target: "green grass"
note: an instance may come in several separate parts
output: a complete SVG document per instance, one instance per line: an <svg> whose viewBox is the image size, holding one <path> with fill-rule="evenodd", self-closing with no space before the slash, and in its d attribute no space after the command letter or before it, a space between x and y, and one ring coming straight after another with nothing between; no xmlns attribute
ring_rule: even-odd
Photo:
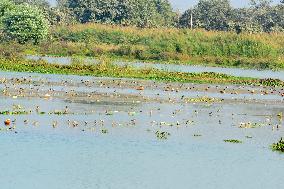
<svg viewBox="0 0 284 189"><path fill-rule="evenodd" d="M264 69L284 69L284 33L241 34L237 34L229 32L222 32L198 30L161 28L159 29L143 29L139 28L97 24L78 24L69 26L62 26L51 29L49 40L37 45L27 44L23 46L13 43L0 43L0 51L4 52L8 51L7 55L15 55L14 51L19 50L23 54L34 54L64 56L79 56L98 57L103 55L114 59L131 60L136 60L148 62L155 62L177 64L198 64L225 67L234 67Z"/></svg>
<svg viewBox="0 0 284 189"><path fill-rule="evenodd" d="M184 63L212 65L220 66L241 67L263 69L284 69L284 33L262 34L242 34L238 35L230 32L218 32L198 30L180 29L140 29L133 27L112 26L96 24L80 24L78 25L59 27L54 29L52 33L53 41L41 45L37 51L42 54L50 54L68 56L72 55L91 56L95 56L106 55L110 57L148 61L158 61L172 63Z"/></svg>
<svg viewBox="0 0 284 189"><path fill-rule="evenodd" d="M239 77L231 76L224 74L213 73L209 72L199 73L168 72L155 69L137 69L130 66L123 66L123 67L112 64L107 60L102 60L101 59L102 63L97 65L89 65L77 64L67 65L49 64L43 61L30 61L19 59L12 60L8 59L0 58L0 70L6 71L27 72L34 72L46 74L66 74L88 76L106 77L125 78L133 78L151 80L171 82L194 83L228 84L251 85L257 85L279 87L284 87L284 82L280 80L274 79L258 79L246 77Z"/></svg>

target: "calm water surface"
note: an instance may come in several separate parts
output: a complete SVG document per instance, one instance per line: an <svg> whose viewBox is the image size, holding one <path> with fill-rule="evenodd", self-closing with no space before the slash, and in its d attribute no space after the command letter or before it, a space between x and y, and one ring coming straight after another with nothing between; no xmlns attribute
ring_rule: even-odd
<svg viewBox="0 0 284 189"><path fill-rule="evenodd" d="M28 84L5 83L0 85L0 111L13 110L15 104L32 113L27 115L0 115L0 167L1 189L29 189L33 188L48 189L91 189L96 188L109 189L131 189L135 188L148 189L186 189L190 188L201 189L222 189L281 188L284 184L283 176L284 160L284 155L271 150L269 146L284 136L283 123L277 118L277 114L284 111L283 98L278 95L261 96L256 94L235 95L240 99L245 98L256 98L259 102L235 102L231 101L220 103L163 103L152 101L140 103L118 102L113 98L106 101L91 102L86 99L80 100L57 98L12 97L1 92L5 87L12 88L39 89L45 93L50 88L56 91L63 91L75 90L79 93L96 91L104 93L112 93L115 89L120 94L138 94L150 97L160 93L160 98L199 96L206 95L206 92L183 91L178 93L174 92L166 92L158 88L145 89L142 93L130 88L121 89L112 87L104 88L96 86L90 87L82 87L82 80L113 80L113 78L104 78L73 76L32 74L28 73L0 72L0 78L12 79L25 77L36 81ZM258 123L258 128L243 129L239 128L240 122ZM8 131L2 122L8 118L14 121L15 129ZM161 140L156 137L156 131L171 133L167 140ZM47 114L48 112L61 111L67 106L70 114L64 115ZM230 94L208 93L207 95L231 99ZM224 143L224 139L235 139L242 140L242 144ZM36 85L37 81L56 82L52 85ZM65 86L59 85L63 80L69 80L69 85ZM46 114L38 114L35 110L37 106ZM78 126L74 127L70 123L76 122ZM53 128L54 121L59 123ZM202 135L197 138L193 135ZM267 99L275 101L271 103ZM106 135L101 131L107 131Z"/></svg>
<svg viewBox="0 0 284 189"><path fill-rule="evenodd" d="M241 129L237 127L240 122L250 121L263 123L267 122L267 116L271 115L271 125L278 124L276 114L283 110L283 104L266 106L262 104L215 104L209 107L202 104L164 104L148 103L136 105L125 105L86 103L72 103L57 99L50 100L18 98L14 99L3 97L0 101L1 110L11 109L12 104L20 104L27 109L33 109L38 105L44 111L48 112L56 109L61 109L67 105L74 114L61 116L32 114L28 115L11 116L1 115L1 120L8 118L17 119L17 133L4 131L0 132L1 139L0 148L0 170L1 186L6 189L12 189L19 188L23 189L38 188L46 189L53 188L57 189L114 188L128 189L137 188L199 188L203 189L214 188L281 188L284 183L283 177L284 155L271 151L269 145L283 137L283 129L274 130L267 124L265 126L253 129ZM172 135L166 140L158 140L155 135L155 131L168 131ZM180 126L166 126L152 125L152 121L172 123L181 122ZM93 127L94 120L104 120L104 126L96 126L94 131L89 131L88 127ZM231 144L223 142L224 139L237 139L242 140L243 144ZM68 120L76 120L80 127L72 128L67 125ZM117 112L109 116L105 115L105 110L112 110ZM51 125L55 119L59 122L58 127L54 129ZM101 127L108 129L109 133L104 135L100 131ZM192 125L184 126L185 119L193 121ZM138 112L133 116L128 116L130 111ZM135 126L128 124L135 118ZM33 126L33 121L38 121L38 126ZM120 125L112 126L113 122L120 123ZM201 134L201 137L193 137L194 134ZM149 115L149 110L153 110L153 116ZM24 124L24 120L29 120L29 124ZM174 117L172 113L179 110ZM252 136L251 140L245 137ZM86 120L88 125L83 125ZM83 112L88 112L87 116ZM208 115L213 112L212 116Z"/></svg>

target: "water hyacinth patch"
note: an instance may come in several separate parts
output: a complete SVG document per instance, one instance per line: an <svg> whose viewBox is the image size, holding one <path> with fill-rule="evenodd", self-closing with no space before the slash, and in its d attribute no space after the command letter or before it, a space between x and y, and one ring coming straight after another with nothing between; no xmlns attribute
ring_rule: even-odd
<svg viewBox="0 0 284 189"><path fill-rule="evenodd" d="M237 143L235 144L239 143L242 143L242 141L235 139L228 139L224 140L224 142L229 143Z"/></svg>
<svg viewBox="0 0 284 189"><path fill-rule="evenodd" d="M282 137L277 143L272 144L272 146L271 147L273 151L277 151L282 152L284 153L284 141Z"/></svg>

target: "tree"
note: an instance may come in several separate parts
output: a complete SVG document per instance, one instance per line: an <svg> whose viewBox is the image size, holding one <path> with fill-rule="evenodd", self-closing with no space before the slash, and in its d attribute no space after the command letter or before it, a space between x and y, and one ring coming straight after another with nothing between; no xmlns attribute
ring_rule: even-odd
<svg viewBox="0 0 284 189"><path fill-rule="evenodd" d="M240 33L242 32L253 33L263 32L263 28L262 27L253 17L253 10L246 8L237 8L232 11L232 20L230 23L230 30L233 31L234 31L239 34Z"/></svg>
<svg viewBox="0 0 284 189"><path fill-rule="evenodd" d="M200 0L196 6L191 10L191 9L186 11L181 17L180 23L181 23L183 27L187 26L190 21L187 19L190 19L190 14L192 13L194 17L193 21L194 23L194 27L201 28L203 28L207 30L219 30L226 31L229 29L229 25L231 17L231 14L232 8L229 0Z"/></svg>
<svg viewBox="0 0 284 189"><path fill-rule="evenodd" d="M2 0L0 3L0 18L3 17L6 12L10 10L15 6L11 1L7 0Z"/></svg>
<svg viewBox="0 0 284 189"><path fill-rule="evenodd" d="M132 25L143 27L170 26L174 24L175 13L174 13L170 4L168 0L58 0L58 2L60 9L71 14L75 17L77 21L83 23L90 22L113 23L115 24Z"/></svg>
<svg viewBox="0 0 284 189"><path fill-rule="evenodd" d="M13 9L4 14L3 21L3 29L5 36L9 39L16 40L20 43L25 43L29 41L34 41L32 42L37 43L41 40L47 37L49 25L48 22L45 18L43 13L38 8L30 6L31 5L26 4L16 5Z"/></svg>
<svg viewBox="0 0 284 189"><path fill-rule="evenodd" d="M180 17L178 23L179 21L179 27L184 28L190 28L192 23L191 24L191 20L193 20L192 16L193 14L193 9L189 9L185 11Z"/></svg>
<svg viewBox="0 0 284 189"><path fill-rule="evenodd" d="M50 4L45 0L12 0L12 2L13 2L17 5L19 5L25 3L26 3L32 6L35 6L43 10L47 10L50 9Z"/></svg>
<svg viewBox="0 0 284 189"><path fill-rule="evenodd" d="M254 21L256 23L261 26L262 30L266 32L270 32L272 28L276 26L276 23L274 23L273 16L274 7L271 6L271 0L251 0L251 5L250 10L251 8L251 14L250 19Z"/></svg>

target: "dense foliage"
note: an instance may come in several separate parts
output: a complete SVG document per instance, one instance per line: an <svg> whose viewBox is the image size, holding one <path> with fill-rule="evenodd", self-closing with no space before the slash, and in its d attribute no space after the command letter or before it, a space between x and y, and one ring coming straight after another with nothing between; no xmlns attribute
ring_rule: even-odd
<svg viewBox="0 0 284 189"><path fill-rule="evenodd" d="M44 16L40 10L27 4L22 4L16 6L16 5L8 11L6 11L2 18L3 30L4 34L7 38L12 40L16 40L20 43L25 43L29 41L34 41L32 42L37 43L41 40L47 37L48 31L48 23Z"/></svg>
<svg viewBox="0 0 284 189"><path fill-rule="evenodd" d="M87 0L58 0L58 9L67 17L81 23L92 22L107 23L127 25L132 25L142 27L159 27L163 26L170 27L191 27L191 19L194 28L203 28L207 30L234 31L238 33L243 32L255 33L256 32L265 32L284 31L284 4L283 0L280 4L275 5L271 3L271 0L250 0L250 7L246 8L233 8L231 5L230 0L199 0L198 4L180 15L178 12L174 12L168 0Z"/></svg>
<svg viewBox="0 0 284 189"><path fill-rule="evenodd" d="M190 22L191 14L193 17L193 26L196 28L204 28L208 30L213 30L226 31L230 30L238 33L243 32L255 33L258 32L267 32L284 31L284 6L283 1L277 5L272 5L271 0L250 0L250 7L246 8L233 8L231 5L229 0L200 0L198 4L194 7L186 11L180 18L180 27L188 27Z"/></svg>
<svg viewBox="0 0 284 189"><path fill-rule="evenodd" d="M174 19L176 14L174 13L170 4L167 0L87 0L58 0L59 4L59 8L63 11L68 10L67 14L71 14L75 19L77 21L82 23L91 22L109 23L127 25L133 25L141 27L166 26L174 26Z"/></svg>
<svg viewBox="0 0 284 189"><path fill-rule="evenodd" d="M35 47L29 47L27 53L38 54L45 54L63 56L83 56L98 57L103 55L119 59L150 61L154 61L176 63L186 63L220 66L242 67L262 69L284 69L284 34L279 33L271 34L264 33L260 34L247 34L245 33L237 34L233 32L222 32L198 30L167 28L148 28L142 29L134 27L127 27L98 24L90 24L80 24L68 26L60 26L55 28L51 33L52 39Z"/></svg>
<svg viewBox="0 0 284 189"><path fill-rule="evenodd" d="M233 31L237 33L246 32L250 33L265 32L280 32L284 31L284 0L277 4L272 4L270 0L250 0L250 6L245 8L236 8L232 7L230 0L199 0L197 4L183 13L175 12L168 0L57 0L57 7L51 7L46 0L3 0L0 4L0 17L4 14L4 10L9 8L13 1L16 5L27 3L40 9L52 25L67 25L77 23L85 23L90 22L112 24L117 24L125 26L136 26L144 28L155 27L172 27L187 28L193 26L193 28L203 28L207 30L229 31Z"/></svg>

